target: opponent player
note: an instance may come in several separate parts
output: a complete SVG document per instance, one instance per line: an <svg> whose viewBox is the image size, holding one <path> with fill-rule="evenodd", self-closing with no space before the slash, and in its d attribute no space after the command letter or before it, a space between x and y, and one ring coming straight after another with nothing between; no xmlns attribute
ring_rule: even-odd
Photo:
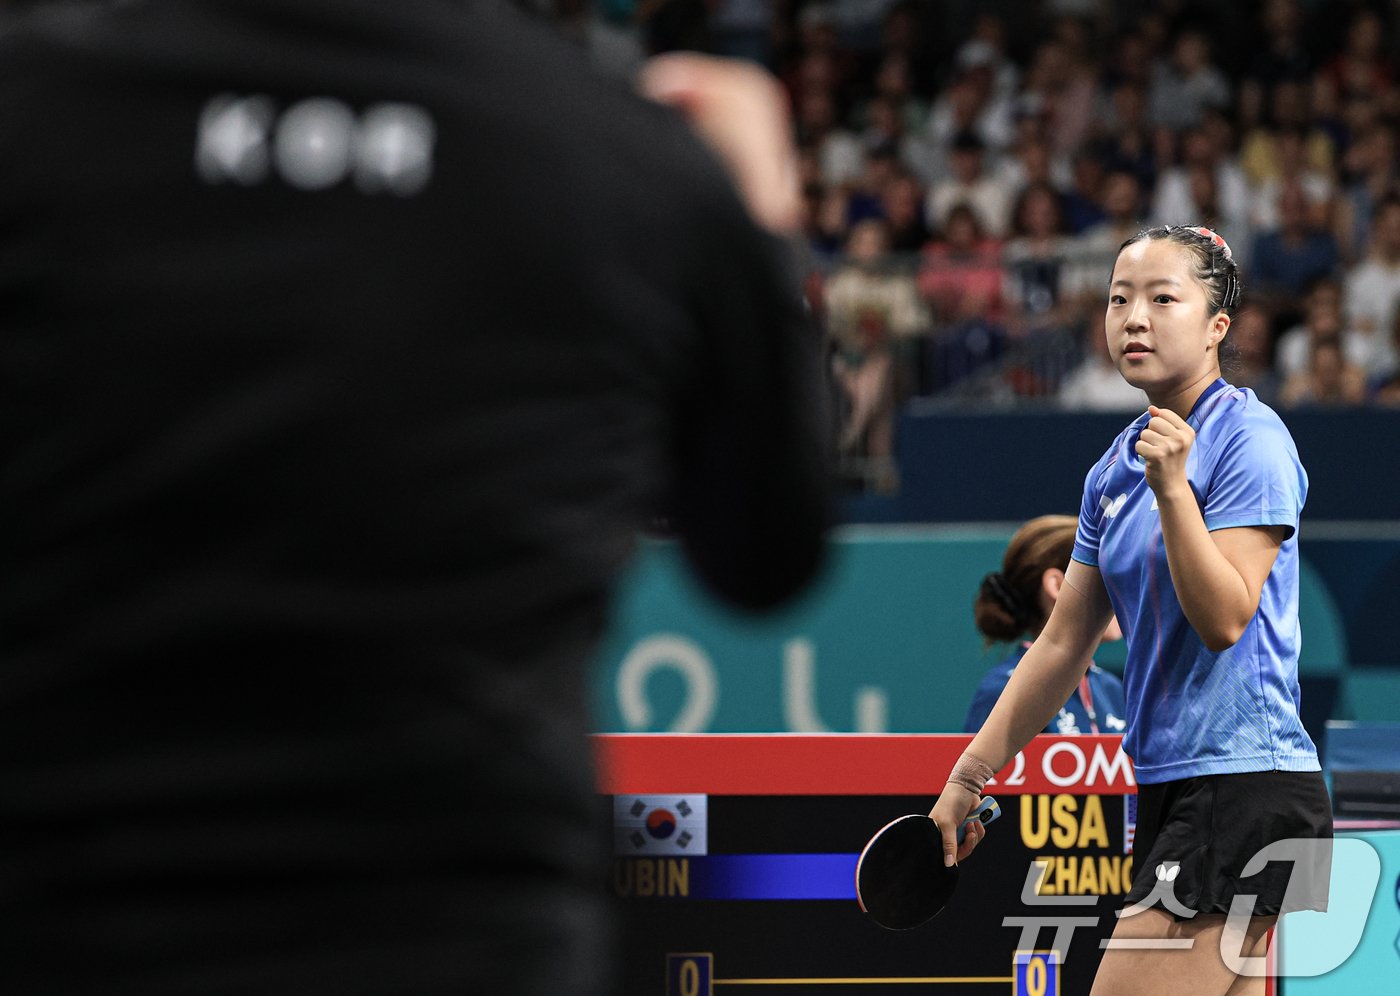
<svg viewBox="0 0 1400 996"><path fill-rule="evenodd" d="M6 219L0 319L0 992L56 994L463 994L595 996L610 991L605 864L588 746L585 677L638 526L661 504L705 581L730 600L757 610L788 597L816 571L829 512L821 355L776 233L791 230L799 204L780 87L753 69L682 56L652 66L643 88L696 123L592 72L579 51L498 4L435 0L183 0L179 2L39 4L0 31L0 215Z"/></svg>
<svg viewBox="0 0 1400 996"><path fill-rule="evenodd" d="M985 576L973 607L977 629L990 641L1018 641L1008 657L984 675L975 693L964 724L964 731L975 733L985 721L1014 670L1044 626L1062 588L1075 537L1076 521L1072 516L1048 515L1029 520L1014 534L1004 554L1001 570ZM1125 727L1124 692L1120 678L1090 662L1077 689L1046 727L1044 733L1073 734L1121 733ZM1122 639L1122 631L1114 619L1103 634L1104 642Z"/></svg>
<svg viewBox="0 0 1400 996"><path fill-rule="evenodd" d="M1125 673L1129 725L1124 739L1141 784L1134 879L1127 907L1149 906L1118 921L1115 941L1190 941L1189 947L1110 947L1100 965L1093 993L1099 996L1262 993L1263 979L1236 972L1221 950L1261 955L1267 930L1282 911L1325 907L1328 859L1294 866L1295 890L1287 892L1289 864L1276 864L1245 880L1241 869L1263 846L1280 839L1331 838L1330 806L1315 749L1298 715L1298 522L1308 483L1290 435L1273 410L1222 380L1218 354L1239 297L1238 271L1225 241L1209 230L1169 226L1145 231L1123 245L1112 273L1106 317L1107 344L1125 380L1147 392L1152 407L1122 432L1087 475L1073 559L1052 615L954 771L931 813L942 829L947 862L957 853L952 829L974 808L986 780L1040 731L1081 679L1087 658L1112 614L1121 621L1129 644ZM1254 916L1241 931L1225 917L1235 895L1255 896ZM964 854L982 837L969 833Z"/></svg>

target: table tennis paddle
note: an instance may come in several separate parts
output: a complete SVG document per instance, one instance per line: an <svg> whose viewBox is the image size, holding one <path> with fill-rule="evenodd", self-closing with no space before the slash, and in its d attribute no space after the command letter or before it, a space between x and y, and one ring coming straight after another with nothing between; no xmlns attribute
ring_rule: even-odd
<svg viewBox="0 0 1400 996"><path fill-rule="evenodd" d="M915 814L896 818L875 834L862 851L856 869L857 904L880 926L893 930L904 930L916 927L937 915L951 898L958 882L959 866L945 866L941 833L930 816ZM1000 816L1000 808L994 799L986 798L956 832L960 844L973 821L989 824Z"/></svg>

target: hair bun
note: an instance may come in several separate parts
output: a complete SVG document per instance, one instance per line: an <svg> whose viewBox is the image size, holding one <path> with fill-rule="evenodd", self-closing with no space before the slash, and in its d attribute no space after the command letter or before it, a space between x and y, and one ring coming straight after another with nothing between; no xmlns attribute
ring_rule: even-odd
<svg viewBox="0 0 1400 996"><path fill-rule="evenodd" d="M1000 572L992 572L985 576L981 585L981 593L997 602L1005 609L1017 624L1024 626L1027 622L1027 606L1024 599L1008 582Z"/></svg>

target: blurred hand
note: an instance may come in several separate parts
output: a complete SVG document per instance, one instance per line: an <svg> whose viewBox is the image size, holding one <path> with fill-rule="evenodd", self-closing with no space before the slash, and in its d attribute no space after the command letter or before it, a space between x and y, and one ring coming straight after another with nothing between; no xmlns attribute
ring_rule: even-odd
<svg viewBox="0 0 1400 996"><path fill-rule="evenodd" d="M787 99L775 78L750 62L685 53L674 53L651 58L640 73L639 86L645 96L679 110L701 137L720 155L755 221L778 235L794 234L800 225L801 201Z"/></svg>
<svg viewBox="0 0 1400 996"><path fill-rule="evenodd" d="M951 865L964 859L970 854L985 836L986 828L980 821L974 822L969 828L961 846L957 844L956 833L959 826L968 819L981 803L982 799L961 785L950 783L944 787L929 815L937 825L942 835L945 865Z"/></svg>

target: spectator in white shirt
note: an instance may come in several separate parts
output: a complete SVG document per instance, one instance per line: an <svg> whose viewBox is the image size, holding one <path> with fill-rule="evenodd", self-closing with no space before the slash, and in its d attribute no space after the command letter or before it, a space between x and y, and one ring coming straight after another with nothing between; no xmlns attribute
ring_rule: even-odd
<svg viewBox="0 0 1400 996"><path fill-rule="evenodd" d="M1219 228L1212 227L1226 237L1244 266L1237 253L1248 244L1251 199L1249 187L1240 166L1222 150L1209 128L1195 128L1182 137L1180 164L1164 171L1160 176L1152 205L1151 218L1155 224L1185 224L1206 223L1200 213L1204 205L1198 203L1192 192L1192 170L1207 170L1212 176L1215 188L1214 205L1218 211L1220 224L1231 231L1228 235Z"/></svg>
<svg viewBox="0 0 1400 996"><path fill-rule="evenodd" d="M1117 170L1109 173L1103 183L1102 205L1107 217L1071 240L1069 248L1069 266L1062 282L1064 293L1076 302L1082 314L1093 317L1102 313L1112 269L1122 244L1143 229L1141 187L1135 174L1129 171ZM1102 325L1100 320L1091 324Z"/></svg>
<svg viewBox="0 0 1400 996"><path fill-rule="evenodd" d="M1085 359L1065 376L1057 393L1057 402L1064 409L1105 412L1146 412L1149 401L1144 391L1127 383L1119 372L1109 353L1104 333L1103 323L1087 323L1084 335ZM1107 280L1101 297L1107 298Z"/></svg>
<svg viewBox="0 0 1400 996"><path fill-rule="evenodd" d="M1014 114L1013 101L998 92L992 67L985 64L967 65L935 101L929 115L928 130L930 141L937 154L947 154L961 132L971 131L992 151L999 152L1009 146L1014 138Z"/></svg>
<svg viewBox="0 0 1400 996"><path fill-rule="evenodd" d="M1227 109L1230 101L1230 83L1224 73L1210 62L1209 42L1204 34L1188 28L1176 38L1170 61L1156 65L1152 73L1149 98L1150 113L1155 124L1176 130L1196 127L1208 108Z"/></svg>
<svg viewBox="0 0 1400 996"><path fill-rule="evenodd" d="M1400 366L1395 344L1390 334L1400 307L1400 197L1392 196L1378 203L1373 213L1371 251L1365 260L1352 269L1346 280L1344 294L1345 310L1350 326L1367 343L1366 356L1362 364L1369 379L1383 378L1395 373Z"/></svg>
<svg viewBox="0 0 1400 996"><path fill-rule="evenodd" d="M1284 379L1307 371L1312 341L1321 339L1339 338L1346 363L1365 369L1371 360L1371 339L1349 328L1342 307L1342 288L1335 279L1326 276L1310 285L1303 302L1303 319L1279 337L1276 348L1275 365L1280 377Z"/></svg>
<svg viewBox="0 0 1400 996"><path fill-rule="evenodd" d="M858 137L839 125L834 98L829 90L812 86L804 89L797 101L797 126L801 140L815 149L819 160L822 182L830 187L854 182L864 170L864 148Z"/></svg>
<svg viewBox="0 0 1400 996"><path fill-rule="evenodd" d="M951 175L933 185L928 196L926 211L930 228L942 230L954 205L967 204L975 212L984 231L994 238L1004 238L1008 229L1012 198L1004 184L985 169L986 146L977 135L965 130L954 139L950 159Z"/></svg>

